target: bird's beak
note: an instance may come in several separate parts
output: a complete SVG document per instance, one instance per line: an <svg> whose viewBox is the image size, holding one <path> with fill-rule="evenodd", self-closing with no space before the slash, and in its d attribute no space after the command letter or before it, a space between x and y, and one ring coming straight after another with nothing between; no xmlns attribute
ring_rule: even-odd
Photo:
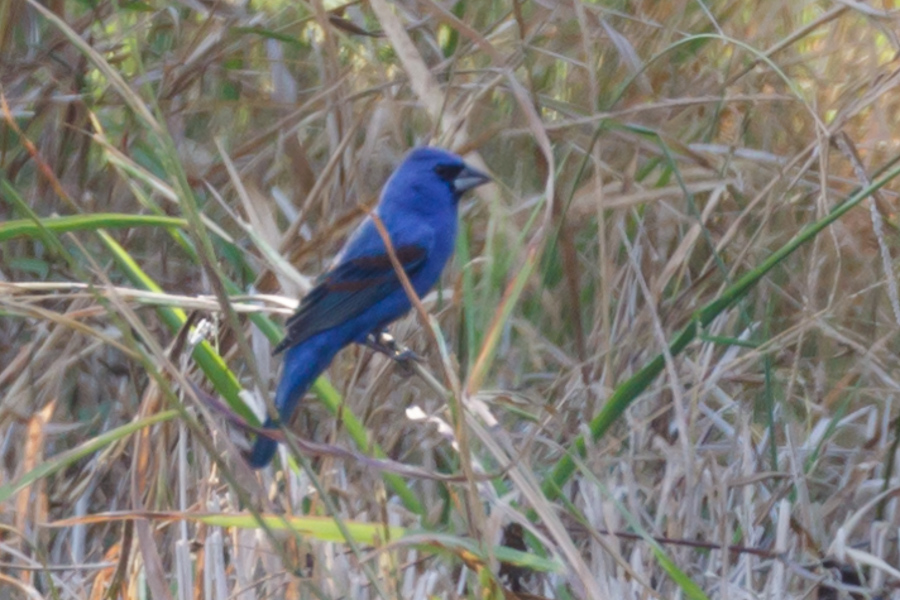
<svg viewBox="0 0 900 600"><path fill-rule="evenodd" d="M491 177L467 165L466 165L453 180L453 186L455 191L460 194L491 181Z"/></svg>

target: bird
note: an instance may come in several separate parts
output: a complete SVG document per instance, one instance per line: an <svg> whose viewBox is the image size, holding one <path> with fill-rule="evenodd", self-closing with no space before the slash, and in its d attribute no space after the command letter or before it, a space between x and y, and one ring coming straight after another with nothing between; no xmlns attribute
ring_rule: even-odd
<svg viewBox="0 0 900 600"><path fill-rule="evenodd" d="M327 368L340 350L353 343L366 344L383 350L376 341L389 324L409 311L411 304L372 216L368 215L347 239L344 245L286 323L286 333L272 354L284 353L282 374L273 400L279 418L267 417L262 428L272 429L287 421L316 378ZM423 296L436 284L455 247L459 203L465 192L491 181L489 176L467 164L460 156L439 147L423 146L410 151L386 182L374 211L387 231L396 257L417 295ZM258 470L270 463L277 449L277 441L258 434L251 448L245 455L250 466Z"/></svg>

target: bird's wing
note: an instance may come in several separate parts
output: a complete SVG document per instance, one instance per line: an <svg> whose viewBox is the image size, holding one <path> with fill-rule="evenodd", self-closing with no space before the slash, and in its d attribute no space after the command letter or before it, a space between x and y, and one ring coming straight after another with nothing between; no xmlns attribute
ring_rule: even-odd
<svg viewBox="0 0 900 600"><path fill-rule="evenodd" d="M285 337L274 350L276 354L317 334L342 324L357 316L402 287L401 283L387 254L381 253L348 258L320 276L316 286L303 299L296 313L287 320ZM422 268L428 255L427 245L409 244L395 247L395 253L405 272L410 278Z"/></svg>

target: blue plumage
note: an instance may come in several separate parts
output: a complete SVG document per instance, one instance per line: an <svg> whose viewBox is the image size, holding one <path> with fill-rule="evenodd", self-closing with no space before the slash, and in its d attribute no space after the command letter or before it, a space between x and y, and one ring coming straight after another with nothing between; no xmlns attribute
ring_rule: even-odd
<svg viewBox="0 0 900 600"><path fill-rule="evenodd" d="M369 334L378 334L390 323L406 313L411 306L373 221L368 216L349 238L329 269L319 277L316 286L302 301L298 310L286 323L287 333L274 352L285 352L283 373L274 400L280 419L287 420L304 394L342 348L353 342L363 343ZM375 211L387 229L396 254L417 294L423 295L434 286L454 249L457 227L457 205L464 192L489 181L489 177L466 165L459 156L441 149L423 147L411 151L387 182ZM269 463L277 447L276 441L258 436L247 458L251 466L258 469ZM265 428L277 427L271 419L266 419Z"/></svg>

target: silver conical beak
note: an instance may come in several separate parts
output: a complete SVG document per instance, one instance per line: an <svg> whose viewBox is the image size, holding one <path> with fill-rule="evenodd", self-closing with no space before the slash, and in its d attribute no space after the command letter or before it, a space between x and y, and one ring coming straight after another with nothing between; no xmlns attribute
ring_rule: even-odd
<svg viewBox="0 0 900 600"><path fill-rule="evenodd" d="M460 194L491 181L491 177L467 165L466 165L453 180L453 186L455 191Z"/></svg>

